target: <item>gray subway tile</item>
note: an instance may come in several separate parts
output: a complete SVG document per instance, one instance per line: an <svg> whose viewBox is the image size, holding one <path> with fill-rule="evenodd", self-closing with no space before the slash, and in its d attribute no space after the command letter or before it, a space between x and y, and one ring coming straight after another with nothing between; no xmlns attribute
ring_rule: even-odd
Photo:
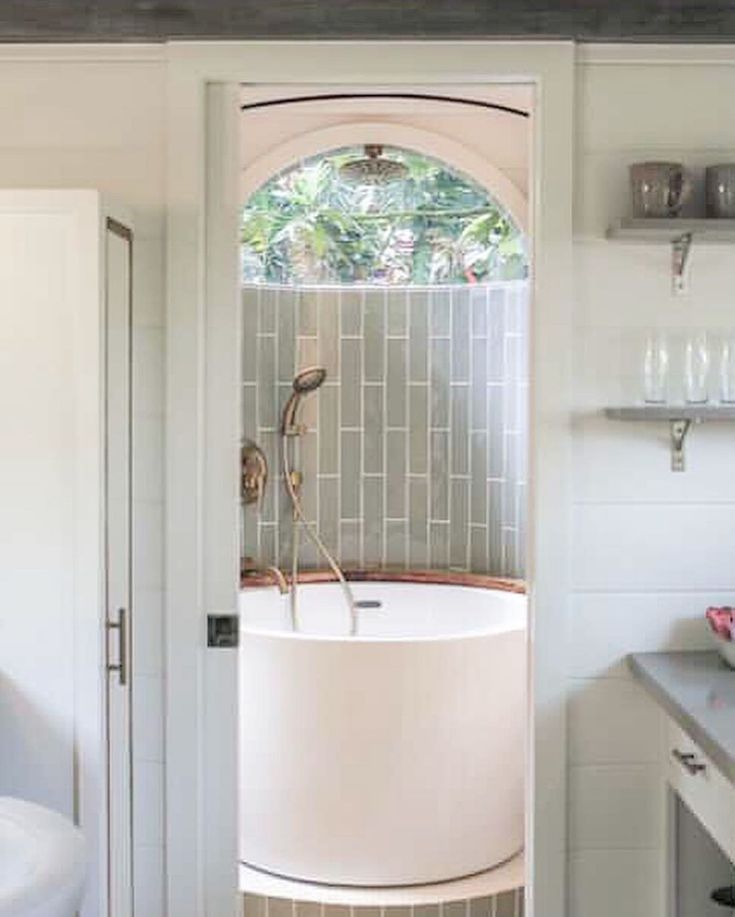
<svg viewBox="0 0 735 917"><path fill-rule="evenodd" d="M320 536L330 550L334 553L337 549L339 541L339 479L335 477L321 477L319 481L318 529Z"/></svg>
<svg viewBox="0 0 735 917"><path fill-rule="evenodd" d="M243 917L267 917L267 913L266 898L262 896L253 894L243 894Z"/></svg>
<svg viewBox="0 0 735 917"><path fill-rule="evenodd" d="M452 360L451 377L453 382L469 381L470 375L470 305L467 292L463 290L453 291L452 298L451 343L452 347Z"/></svg>
<svg viewBox="0 0 735 917"><path fill-rule="evenodd" d="M339 469L339 454L340 410L339 406L340 396L340 387L326 385L321 388L318 395L319 401L318 411L319 417L319 472L325 474L337 473Z"/></svg>
<svg viewBox="0 0 735 917"><path fill-rule="evenodd" d="M318 300L318 364L327 370L327 378L335 381L339 379L340 368L339 353L339 307L337 290L321 291Z"/></svg>
<svg viewBox="0 0 735 917"><path fill-rule="evenodd" d="M431 341L431 427L449 427L449 398L450 354L449 341L441 339Z"/></svg>
<svg viewBox="0 0 735 917"><path fill-rule="evenodd" d="M300 901L296 901L296 912L295 917L321 917L321 904L316 902Z"/></svg>
<svg viewBox="0 0 735 917"><path fill-rule="evenodd" d="M298 315L298 331L299 335L315 336L317 332L318 316L318 299L319 293L315 290L299 290L297 305Z"/></svg>
<svg viewBox="0 0 735 917"><path fill-rule="evenodd" d="M457 900L459 901L454 901L443 903L442 908L442 917L466 917L467 904L465 900Z"/></svg>
<svg viewBox="0 0 735 917"><path fill-rule="evenodd" d="M245 557L257 558L258 553L259 523L257 512L254 506L249 506L244 508L243 524L243 539L242 550Z"/></svg>
<svg viewBox="0 0 735 917"><path fill-rule="evenodd" d="M515 890L502 893L496 897L495 908L495 917L519 917L519 892Z"/></svg>
<svg viewBox="0 0 735 917"><path fill-rule="evenodd" d="M265 488L260 506L260 519L264 522L275 522L277 517L279 478L278 472L280 451L278 433L260 430L257 439L257 444L264 453L269 470L269 478Z"/></svg>
<svg viewBox="0 0 735 917"><path fill-rule="evenodd" d="M429 293L422 291L414 291L409 294L409 381L423 382L428 380L428 340L429 318Z"/></svg>
<svg viewBox="0 0 735 917"><path fill-rule="evenodd" d="M495 575L501 575L503 571L502 529L501 516L502 494L502 483L497 481L489 481L488 486L488 566L487 573Z"/></svg>
<svg viewBox="0 0 735 917"><path fill-rule="evenodd" d="M488 530L486 525L476 525L470 527L470 557L469 566L471 571L475 572L484 573L487 571L488 539Z"/></svg>
<svg viewBox="0 0 735 917"><path fill-rule="evenodd" d="M469 387L462 385L453 385L451 391L451 474L469 474Z"/></svg>
<svg viewBox="0 0 735 917"><path fill-rule="evenodd" d="M299 437L299 445L297 459L295 465L296 469L302 473L302 480L300 492L300 501L307 519L313 522L317 519L317 495L318 485L316 476L318 469L317 436L313 431Z"/></svg>
<svg viewBox="0 0 735 917"><path fill-rule="evenodd" d="M449 522L430 522L430 566L435 569L447 569L449 566Z"/></svg>
<svg viewBox="0 0 735 917"><path fill-rule="evenodd" d="M407 331L407 291L403 289L401 290L389 290L387 294L387 302L386 306L387 316L387 333L390 335L405 335Z"/></svg>
<svg viewBox="0 0 735 917"><path fill-rule="evenodd" d="M405 568L407 560L407 523L391 520L386 521L386 533L385 558L387 565L392 567Z"/></svg>
<svg viewBox="0 0 735 917"><path fill-rule="evenodd" d="M277 324L277 315L279 291L262 286L258 289L259 325L259 331L262 333L275 333Z"/></svg>
<svg viewBox="0 0 735 917"><path fill-rule="evenodd" d="M384 469L384 385L365 385L364 390L364 469L365 473L382 473Z"/></svg>
<svg viewBox="0 0 735 917"><path fill-rule="evenodd" d="M358 521L342 521L340 524L340 555L341 563L347 567L355 567L360 565L361 559L361 523Z"/></svg>
<svg viewBox="0 0 735 917"><path fill-rule="evenodd" d="M488 386L488 420L487 424L488 444L488 477L497 478L502 477L504 469L503 393L501 386Z"/></svg>
<svg viewBox="0 0 735 917"><path fill-rule="evenodd" d="M474 339L472 343L472 369L471 392L471 428L475 430L484 428L487 421L487 349L484 339Z"/></svg>
<svg viewBox="0 0 735 917"><path fill-rule="evenodd" d="M470 514L470 522L477 524L487 525L487 488L486 484L487 476L487 435L484 431L471 434L471 458L470 465L471 469Z"/></svg>
<svg viewBox="0 0 735 917"><path fill-rule="evenodd" d="M447 521L449 516L449 434L445 432L431 432L431 472L430 485L431 493L430 512L432 520Z"/></svg>
<svg viewBox="0 0 735 917"><path fill-rule="evenodd" d="M341 393L341 426L356 427L361 425L361 413L362 369L361 362L362 354L359 340L343 339L341 343L341 355L342 369L340 389Z"/></svg>
<svg viewBox="0 0 735 917"><path fill-rule="evenodd" d="M276 388L275 371L275 338L271 336L258 337L258 423L260 427L275 427L277 422Z"/></svg>
<svg viewBox="0 0 735 917"><path fill-rule="evenodd" d="M361 290L348 290L342 289L340 293L341 323L341 333L344 335L359 335L361 331L363 294Z"/></svg>
<svg viewBox="0 0 735 917"><path fill-rule="evenodd" d="M364 314L364 373L366 381L383 381L384 377L385 321L385 311L384 292L379 293L367 292L365 297Z"/></svg>
<svg viewBox="0 0 735 917"><path fill-rule="evenodd" d="M268 897L268 917L293 917L293 903L291 899Z"/></svg>
<svg viewBox="0 0 735 917"><path fill-rule="evenodd" d="M278 301L277 348L278 378L280 382L291 382L295 374L296 360L296 298L293 292L284 290L280 294Z"/></svg>
<svg viewBox="0 0 735 917"><path fill-rule="evenodd" d="M407 485L406 468L406 433L402 431L389 430L386 434L386 514L388 518L406 518Z"/></svg>
<svg viewBox="0 0 735 917"><path fill-rule="evenodd" d="M409 389L409 471L414 474L425 474L428 466L428 385L411 385Z"/></svg>
<svg viewBox="0 0 735 917"><path fill-rule="evenodd" d="M241 301L242 307L242 337L241 360L241 377L243 382L255 382L257 378L257 347L258 317L257 290L251 287L245 287L242 291Z"/></svg>
<svg viewBox="0 0 735 917"><path fill-rule="evenodd" d="M428 482L426 478L409 478L409 526L408 563L411 568L423 568L429 566L428 541Z"/></svg>
<svg viewBox="0 0 735 917"><path fill-rule="evenodd" d="M468 551L468 500L469 492L468 481L463 478L452 478L450 485L451 507L450 530L450 563L452 567L463 568L467 567Z"/></svg>
<svg viewBox="0 0 735 917"><path fill-rule="evenodd" d="M352 917L350 911L350 907L339 905L328 905L324 905L324 913L323 917ZM378 913L377 917L379 917Z"/></svg>
<svg viewBox="0 0 735 917"><path fill-rule="evenodd" d="M493 903L491 897L482 897L471 899L469 903L469 917L493 917L493 910L492 912Z"/></svg>
<svg viewBox="0 0 735 917"><path fill-rule="evenodd" d="M277 562L278 553L277 544L278 529L275 523L260 523L260 535L259 562L265 564L273 564Z"/></svg>
<svg viewBox="0 0 735 917"><path fill-rule="evenodd" d="M340 514L341 518L358 518L360 514L360 454L362 437L360 432L343 430L341 434L341 505Z"/></svg>
<svg viewBox="0 0 735 917"><path fill-rule="evenodd" d="M363 518L363 551L365 564L369 566L381 565L383 560L384 481L382 477L369 477L362 480L364 513Z"/></svg>
<svg viewBox="0 0 735 917"><path fill-rule="evenodd" d="M352 908L353 912L353 917L381 917L381 908L377 907L366 906L364 907L356 906Z"/></svg>
<svg viewBox="0 0 735 917"><path fill-rule="evenodd" d="M430 332L432 336L448 336L450 332L451 314L451 298L449 290L433 290L430 294L431 309Z"/></svg>
<svg viewBox="0 0 735 917"><path fill-rule="evenodd" d="M300 534L299 555L299 566L303 569L317 569L325 565L324 559L314 544L308 538L305 534L302 529Z"/></svg>
<svg viewBox="0 0 735 917"><path fill-rule="evenodd" d="M505 353L504 342L505 334L504 315L502 309L491 309L489 314L488 335L487 339L488 353L487 364L488 382L503 382L505 375Z"/></svg>
<svg viewBox="0 0 735 917"><path fill-rule="evenodd" d="M257 386L254 384L247 384L242 386L241 397L241 404L242 426L241 433L243 437L253 439L256 434L257 428Z"/></svg>
<svg viewBox="0 0 735 917"><path fill-rule="evenodd" d="M471 310L471 329L473 337L485 337L487 334L488 321L487 310L487 290L485 286L480 286L471 290L470 294Z"/></svg>
<svg viewBox="0 0 735 917"><path fill-rule="evenodd" d="M440 917L440 905L415 905L413 908L413 917ZM478 917L486 917L486 915L478 915Z"/></svg>
<svg viewBox="0 0 735 917"><path fill-rule="evenodd" d="M386 405L388 426L406 426L406 403L407 399L406 370L406 341L398 339L389 339L387 343Z"/></svg>

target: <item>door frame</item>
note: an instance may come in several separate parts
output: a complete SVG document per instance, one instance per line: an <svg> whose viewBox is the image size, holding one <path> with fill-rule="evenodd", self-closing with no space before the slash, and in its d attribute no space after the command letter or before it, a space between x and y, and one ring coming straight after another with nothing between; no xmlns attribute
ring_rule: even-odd
<svg viewBox="0 0 735 917"><path fill-rule="evenodd" d="M506 82L531 83L535 88L530 218L533 264L529 529L529 728L527 834L527 906L532 917L564 917L566 910L566 728L565 651L570 559L572 266L572 171L575 48L572 42L362 42L294 42L175 42L168 47L167 430L166 567L167 677L166 760L168 910L177 917L227 917L236 913L237 677L236 650L206 650L206 615L212 612L235 612L237 594L237 533L238 342L232 331L239 323L234 255L226 250L228 234L237 230L237 87L239 83L413 85Z"/></svg>

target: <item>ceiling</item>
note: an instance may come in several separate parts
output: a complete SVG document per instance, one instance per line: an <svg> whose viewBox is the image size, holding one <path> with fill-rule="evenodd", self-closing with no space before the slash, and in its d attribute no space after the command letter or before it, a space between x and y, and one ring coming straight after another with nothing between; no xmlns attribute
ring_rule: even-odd
<svg viewBox="0 0 735 917"><path fill-rule="evenodd" d="M1 0L0 5L0 41L140 41L182 38L221 39L350 38L411 38L554 37L593 41L612 40L635 41L694 41L719 42L735 40L735 0L529 0L33 0Z"/></svg>

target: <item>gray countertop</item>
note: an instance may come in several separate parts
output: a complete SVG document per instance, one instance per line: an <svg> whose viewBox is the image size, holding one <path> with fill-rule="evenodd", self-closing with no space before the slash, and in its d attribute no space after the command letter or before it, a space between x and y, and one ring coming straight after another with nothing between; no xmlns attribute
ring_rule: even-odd
<svg viewBox="0 0 735 917"><path fill-rule="evenodd" d="M717 652L686 651L632 654L628 656L628 665L634 676L648 692L701 748L729 780L735 784L735 670L728 668Z"/></svg>

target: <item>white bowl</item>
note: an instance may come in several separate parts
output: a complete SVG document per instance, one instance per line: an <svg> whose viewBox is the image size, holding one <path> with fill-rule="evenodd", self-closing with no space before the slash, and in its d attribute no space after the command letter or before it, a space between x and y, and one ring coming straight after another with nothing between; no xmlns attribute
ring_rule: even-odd
<svg viewBox="0 0 735 917"><path fill-rule="evenodd" d="M719 651L721 656L728 666L735 669L735 641L731 640L727 640L718 634L713 632L717 645Z"/></svg>

